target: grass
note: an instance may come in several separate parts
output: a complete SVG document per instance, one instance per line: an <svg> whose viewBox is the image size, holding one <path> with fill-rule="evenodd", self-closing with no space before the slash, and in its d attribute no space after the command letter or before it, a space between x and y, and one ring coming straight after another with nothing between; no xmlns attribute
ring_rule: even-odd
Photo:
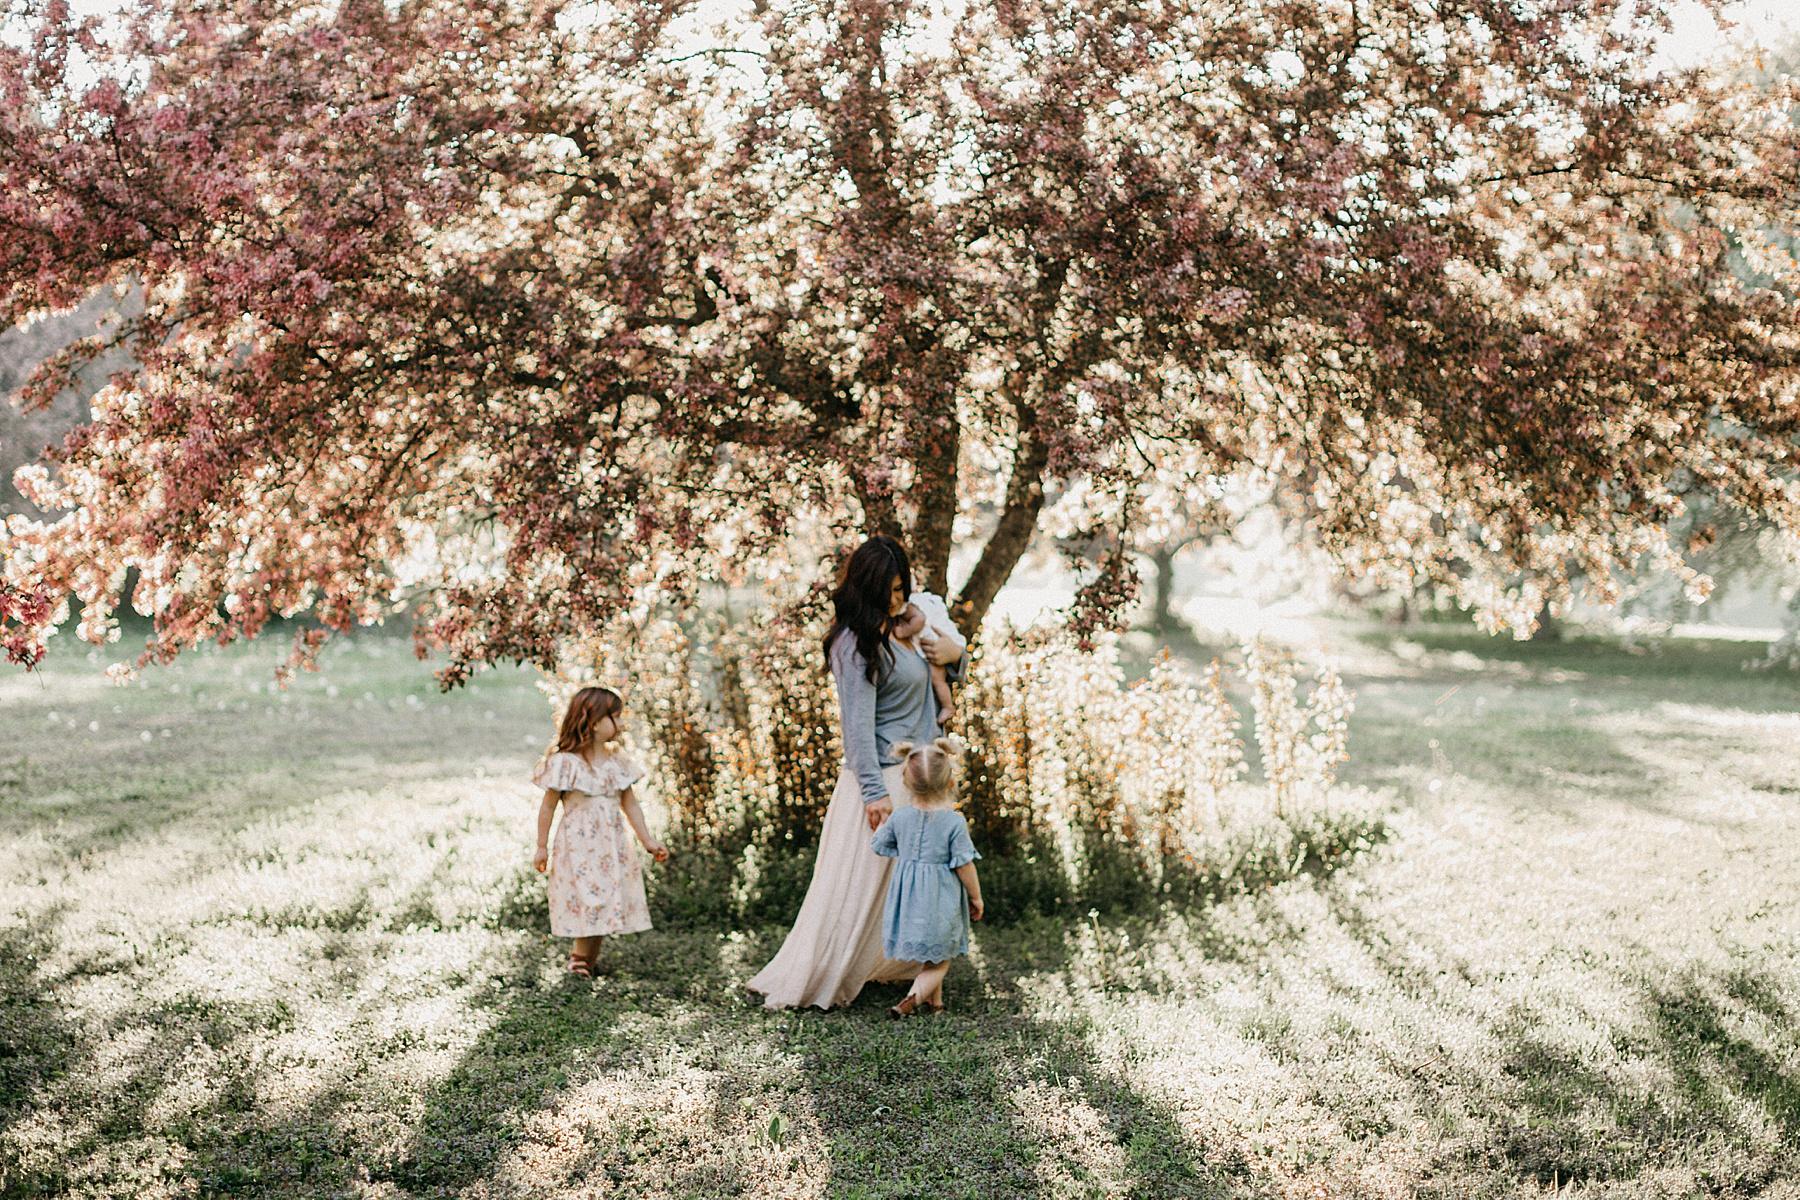
<svg viewBox="0 0 1800 1200"><path fill-rule="evenodd" d="M524 778L545 734L545 708L527 675L497 674L444 698L400 644L373 637L345 646L286 694L267 690L274 647L211 653L115 690L80 653L62 650L41 677L0 676L0 1196L1240 1197L1795 1196L1800 1190L1800 764L1793 675L1742 673L1743 646L1677 643L1637 654L1602 642L1525 646L1462 632L1361 632L1340 640L1357 703L1347 781L1395 796L1388 842L1340 870L1305 873L1211 906L1118 920L1032 920L977 929L976 952L951 972L945 1017L890 1025L883 987L841 1013L763 1014L739 995L785 931L665 927L606 945L600 981L566 978L526 861L533 799Z"/></svg>

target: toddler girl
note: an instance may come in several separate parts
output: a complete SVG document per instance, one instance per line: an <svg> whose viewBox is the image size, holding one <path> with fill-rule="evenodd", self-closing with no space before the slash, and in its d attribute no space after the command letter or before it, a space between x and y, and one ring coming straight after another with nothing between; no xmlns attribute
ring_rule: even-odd
<svg viewBox="0 0 1800 1200"><path fill-rule="evenodd" d="M972 844L966 820L954 808L956 766L960 761L963 745L954 737L942 737L921 748L902 742L892 748L903 764L902 778L913 804L898 806L870 841L875 853L898 859L890 877L883 918L883 952L888 958L924 962L908 995L888 1011L895 1019L912 1015L921 1008L934 1012L944 1011L941 988L951 958L968 952L970 919L980 920L984 909L974 860L980 857Z"/></svg>
<svg viewBox="0 0 1800 1200"><path fill-rule="evenodd" d="M552 936L573 938L567 970L583 978L590 976L602 936L651 929L640 865L625 836L626 822L657 863L666 861L670 852L650 834L632 787L644 773L626 754L608 747L622 731L623 700L610 689L591 687L578 690L565 711L554 750L538 767L531 780L545 789L538 816L534 868L547 873ZM552 852L547 849L553 814L560 801L563 808Z"/></svg>

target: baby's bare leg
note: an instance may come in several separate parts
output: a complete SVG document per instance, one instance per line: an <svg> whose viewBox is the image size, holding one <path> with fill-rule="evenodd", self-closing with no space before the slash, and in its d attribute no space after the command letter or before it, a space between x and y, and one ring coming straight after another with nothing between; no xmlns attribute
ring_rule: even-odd
<svg viewBox="0 0 1800 1200"><path fill-rule="evenodd" d="M930 668L933 689L937 699L939 721L940 725L947 725L956 717L956 707L951 687L947 679L946 670L944 665L933 663Z"/></svg>

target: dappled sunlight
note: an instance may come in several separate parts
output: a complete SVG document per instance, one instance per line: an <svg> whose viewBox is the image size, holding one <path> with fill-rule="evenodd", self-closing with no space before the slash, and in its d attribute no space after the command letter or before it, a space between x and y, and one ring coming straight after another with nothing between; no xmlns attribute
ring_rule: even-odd
<svg viewBox="0 0 1800 1200"><path fill-rule="evenodd" d="M522 934L508 928L525 865L517 825L528 788L471 778L466 750L416 760L402 753L349 789L329 786L343 771L316 761L303 742L279 747L254 726L229 738L230 754L207 756L186 740L157 744L170 771L208 771L199 790L168 784L111 806L110 826L80 820L116 786L109 761L33 743L26 753L41 766L31 802L58 822L33 826L0 863L0 904L36 918L47 937L37 953L33 985L66 1025L66 1049L30 1077L25 1112L7 1130L7 1149L45 1178L140 1179L143 1195L186 1177L298 1179L354 1142L371 1154L404 1146L421 1090L448 1076L495 1018L475 1001L518 958ZM282 722L284 734L345 740L322 711L309 726ZM122 725L145 718L143 709L115 715ZM69 841L69 822L84 833L85 846ZM59 776L71 799L57 805ZM113 695L152 697L133 686ZM222 666L202 659L188 673Z"/></svg>
<svg viewBox="0 0 1800 1200"><path fill-rule="evenodd" d="M1521 807L1504 792L1464 778L1420 810L1396 816L1391 842L1353 872L1322 881L1301 879L1201 910L1146 921L1090 922L1050 934L1066 952L1060 959L1028 942L1011 956L1025 967L1004 989L1026 1010L1082 1030L1094 1062L1169 1109L1192 1144L1262 1165L1303 1195L1314 1185L1358 1195L1417 1195L1428 1177L1439 1195L1496 1194L1492 1170L1504 1163L1527 1188L1636 1179L1638 1196L1682 1194L1728 1180L1764 1180L1800 1113L1792 950L1800 941L1789 907L1767 903L1769 881L1799 877L1794 806L1748 812L1742 841L1695 840L1695 825L1666 811L1708 816L1732 774L1783 755L1783 742L1765 739L1748 760L1711 758L1714 774L1670 775L1662 809L1595 798L1589 810ZM1632 748L1666 746L1666 728L1629 730ZM1760 962L1776 976L1743 975L1743 962Z"/></svg>
<svg viewBox="0 0 1800 1200"><path fill-rule="evenodd" d="M1128 1189L1129 1177L1126 1152L1111 1136L1104 1116L1090 1103L1079 1081L1049 1081L1034 1079L1012 1090L1009 1099L1013 1110L1009 1115L1017 1132L1029 1139L1037 1153L1033 1168L1045 1195L1059 1197L1098 1193L1108 1195L1121 1194Z"/></svg>
<svg viewBox="0 0 1800 1200"><path fill-rule="evenodd" d="M1526 681L1551 684L1573 683L1587 678L1586 671L1564 664L1540 663L1496 653L1501 643L1513 640L1500 634L1477 642L1468 634L1457 640L1473 644L1434 645L1428 640L1382 630L1364 631L1353 637L1338 631L1317 631L1312 640L1319 654L1329 654L1343 659L1346 672L1359 678L1420 680L1459 677L1496 681Z"/></svg>
<svg viewBox="0 0 1800 1200"><path fill-rule="evenodd" d="M1654 717L1671 724L1692 726L1723 731L1735 736L1752 738L1800 736L1800 713L1751 711L1670 701L1665 701L1655 706Z"/></svg>
<svg viewBox="0 0 1800 1200"><path fill-rule="evenodd" d="M1794 716L1775 707L1782 680L1696 675L1673 689L1659 671L1560 684L1453 672L1360 688L1344 804L1379 803L1385 833L1352 858L1237 860L1211 901L976 925L972 953L947 979L948 1014L896 1024L884 1018L899 989L875 987L840 1013L768 1014L741 995L782 931L668 924L603 946L598 980L572 981L543 925L542 883L526 866L532 791L520 780L542 732L542 699L521 688L518 729L452 702L391 722L406 751L378 770L311 761L376 753L373 734L319 712L302 753L254 726L224 763L180 739L159 740L144 783L94 756L39 742L0 866L0 904L16 915L0 949L0 997L14 1054L0 1073L19 1101L0 1108L0 1148L40 1190L158 1196L203 1189L295 1196L657 1197L942 1192L979 1177L995 1196L1501 1197L1576 1185L1611 1195L1750 1194L1791 1172L1800 1115L1800 933L1783 882L1800 877L1800 806L1792 805ZM1243 824L1227 796L1208 820L1220 837Z"/></svg>
<svg viewBox="0 0 1800 1200"><path fill-rule="evenodd" d="M753 1188L757 1195L796 1197L823 1196L831 1172L822 1125L803 1096L790 1096L773 1114L748 1096L745 1081L767 1071L793 1070L756 1037L703 1032L692 1020L654 1018L638 1023L639 1053L623 1053L619 1065L578 1078L539 1108L520 1116L517 1142L467 1194L483 1197L591 1196L595 1188L619 1188L634 1194L698 1190L728 1194Z"/></svg>

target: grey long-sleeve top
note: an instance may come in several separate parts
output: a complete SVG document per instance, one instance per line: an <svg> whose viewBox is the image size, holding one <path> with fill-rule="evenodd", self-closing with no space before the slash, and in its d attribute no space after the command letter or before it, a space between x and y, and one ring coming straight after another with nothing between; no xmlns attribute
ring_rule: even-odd
<svg viewBox="0 0 1800 1200"><path fill-rule="evenodd" d="M830 662L839 704L845 763L857 779L865 805L889 795L881 769L898 761L891 753L891 746L906 741L921 746L939 736L937 702L928 665L919 653L905 645L889 640L894 656L893 664L882 664L875 683L868 680L863 656L857 652L854 635L845 630L831 642ZM946 678L959 683L967 670L968 658L966 651L959 660L946 666Z"/></svg>

